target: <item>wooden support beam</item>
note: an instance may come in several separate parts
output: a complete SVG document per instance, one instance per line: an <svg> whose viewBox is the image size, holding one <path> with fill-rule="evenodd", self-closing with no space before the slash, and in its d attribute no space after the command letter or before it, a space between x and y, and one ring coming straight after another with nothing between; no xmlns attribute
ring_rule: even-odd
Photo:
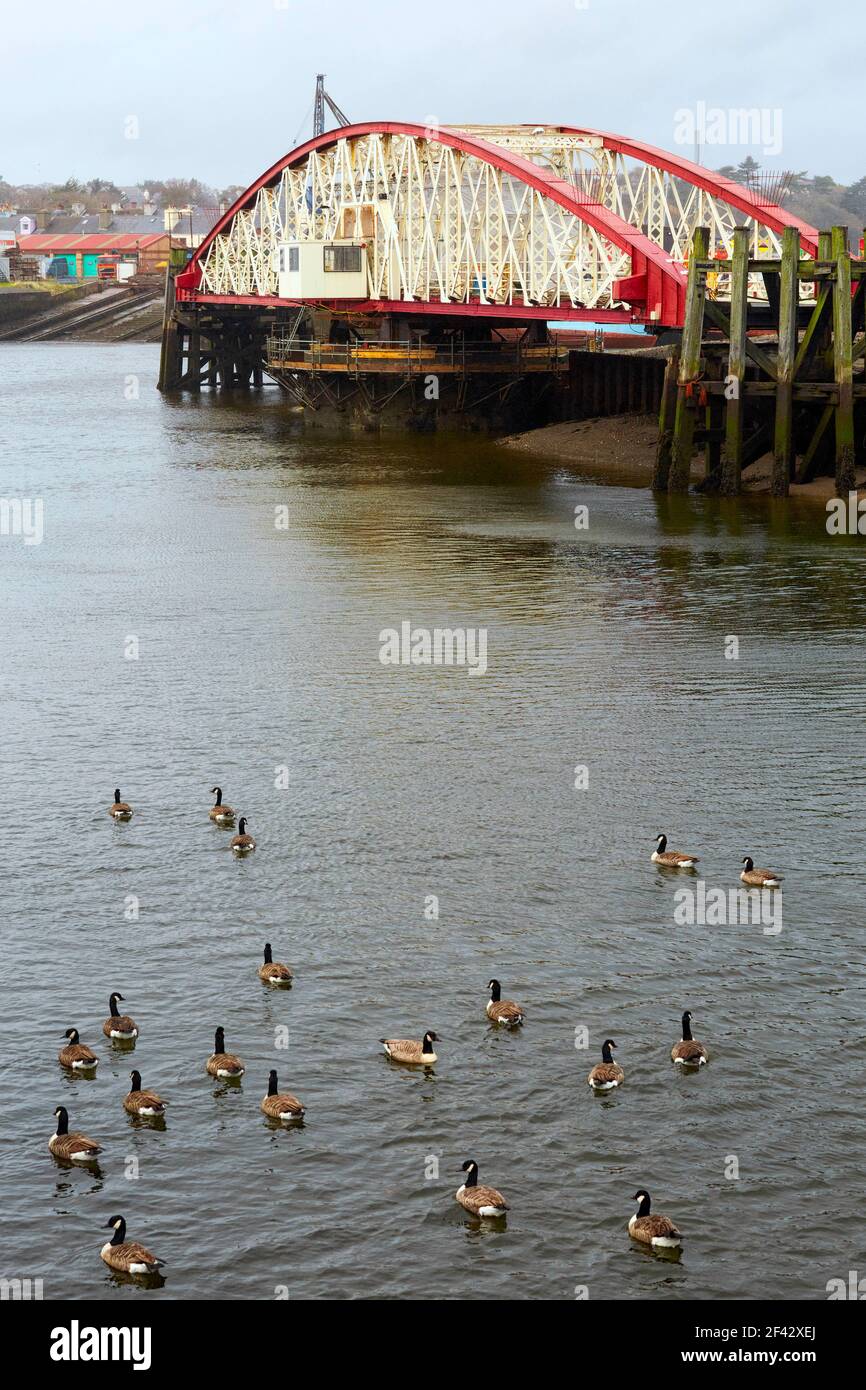
<svg viewBox="0 0 866 1390"><path fill-rule="evenodd" d="M731 305L729 327L729 348L726 396L725 442L722 454L721 492L732 497L740 492L743 461L743 428L744 406L743 386L746 364L746 340L748 297L748 268L749 228L737 226L732 235Z"/></svg>
<svg viewBox="0 0 866 1390"><path fill-rule="evenodd" d="M864 290L866 290L866 282L862 279L853 284L853 262L852 265L852 282L853 286L852 297L852 338L857 336L864 331Z"/></svg>
<svg viewBox="0 0 866 1390"><path fill-rule="evenodd" d="M200 389L201 375L201 334L196 326L190 331L187 361L187 386L196 392Z"/></svg>
<svg viewBox="0 0 866 1390"><path fill-rule="evenodd" d="M744 469L761 457L770 448L770 432L767 424L761 424L746 443L743 449L743 465Z"/></svg>
<svg viewBox="0 0 866 1390"><path fill-rule="evenodd" d="M831 402L824 407L809 444L801 459L797 470L796 481L800 483L808 482L812 477L819 447L826 433L835 412L835 404Z"/></svg>
<svg viewBox="0 0 866 1390"><path fill-rule="evenodd" d="M818 346L820 335L819 330L830 321L830 307L832 303L832 284L822 284L817 292L816 301L795 357L794 368L794 377L796 378L806 363L814 356Z"/></svg>
<svg viewBox="0 0 866 1390"><path fill-rule="evenodd" d="M677 388L680 355L678 346L673 346L668 351L665 369L659 417L659 431L652 485L653 490L666 491L668 487L674 422L677 402Z"/></svg>
<svg viewBox="0 0 866 1390"><path fill-rule="evenodd" d="M835 275L835 265L829 260L829 251L826 256L819 255L813 259L800 259L798 267L798 277L803 281L824 280L832 280ZM761 258L753 259L748 262L750 274L760 274L773 272L778 275L781 270L781 260ZM703 269L723 273L730 273L732 264L731 258L708 261L701 263ZM866 262L852 262L852 281L866 276Z"/></svg>
<svg viewBox="0 0 866 1390"><path fill-rule="evenodd" d="M689 487L696 415L692 402L686 396L686 388L697 380L700 368L704 312L706 297L706 273L699 270L695 264L690 271L687 285L677 398L668 485L670 492L688 492ZM690 258L697 263L708 256L709 228L695 227Z"/></svg>
<svg viewBox="0 0 866 1390"><path fill-rule="evenodd" d="M779 278L780 262L776 262L772 269L777 273L772 273L769 262L762 262L761 271L773 323L778 321L780 298L780 287Z"/></svg>
<svg viewBox="0 0 866 1390"><path fill-rule="evenodd" d="M775 381L776 363L770 354L753 342L746 335L745 342L745 353L771 380ZM717 327L722 331L726 338L730 338L730 320L721 307L712 301L707 300L705 305L706 317Z"/></svg>
<svg viewBox="0 0 866 1390"><path fill-rule="evenodd" d="M719 492L721 488L722 462L722 451L725 438L724 419L724 397L714 394L709 396L706 411L705 448L705 474L703 486L705 492ZM725 368L720 358L715 368L719 373Z"/></svg>
<svg viewBox="0 0 866 1390"><path fill-rule="evenodd" d="M851 294L851 260L847 245L847 228L838 226L832 229L832 252L837 264L837 272L834 290L833 329L834 373L839 393L836 409L835 426L836 460L835 473L836 495L842 497L854 488L855 462L854 432Z"/></svg>
<svg viewBox="0 0 866 1390"><path fill-rule="evenodd" d="M779 276L779 303L776 406L774 441L774 457L771 492L773 496L781 497L788 494L794 458L793 423L793 393L794 365L797 347L797 313L799 297L797 266L799 259L799 231L793 227L785 227L782 234L781 272Z"/></svg>
<svg viewBox="0 0 866 1390"><path fill-rule="evenodd" d="M832 311L825 315L816 337L815 357L821 360L821 379L830 380L834 374L832 339L833 320L832 315L833 292L836 269L833 262L833 276L828 286ZM821 231L819 235L818 252L819 258L829 263L832 255L832 234L828 231Z"/></svg>

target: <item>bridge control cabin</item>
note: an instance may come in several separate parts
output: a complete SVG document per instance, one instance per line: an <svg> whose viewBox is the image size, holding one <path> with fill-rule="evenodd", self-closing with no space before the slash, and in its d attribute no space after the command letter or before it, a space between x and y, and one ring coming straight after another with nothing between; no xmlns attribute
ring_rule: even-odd
<svg viewBox="0 0 866 1390"><path fill-rule="evenodd" d="M325 301L355 299L361 301L368 299L368 263L366 243L361 240L340 240L282 241L278 246L278 290L280 298L290 300Z"/></svg>

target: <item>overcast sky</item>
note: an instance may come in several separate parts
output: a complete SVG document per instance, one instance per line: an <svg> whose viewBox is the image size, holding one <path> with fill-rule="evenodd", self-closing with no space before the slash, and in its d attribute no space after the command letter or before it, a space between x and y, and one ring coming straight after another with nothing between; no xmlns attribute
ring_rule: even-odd
<svg viewBox="0 0 866 1390"><path fill-rule="evenodd" d="M196 176L217 186L247 183L311 132L311 103L317 71L349 118L486 123L562 123L600 127L694 155L686 113L705 114L703 161L714 168L751 154L766 166L832 174L846 184L866 174L862 91L866 64L866 6L862 0L727 0L694 8L678 0L251 0L145 0L135 5L94 0L80 6L46 0L39 4L3 5L0 176L17 183L100 176L127 185L149 177ZM743 132L730 112L750 108L762 112L763 133Z"/></svg>

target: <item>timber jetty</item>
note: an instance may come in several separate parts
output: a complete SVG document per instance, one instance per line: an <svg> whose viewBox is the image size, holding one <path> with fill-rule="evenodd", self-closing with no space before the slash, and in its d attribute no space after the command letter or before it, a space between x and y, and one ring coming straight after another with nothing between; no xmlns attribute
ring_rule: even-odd
<svg viewBox="0 0 866 1390"><path fill-rule="evenodd" d="M730 256L709 258L710 230L698 226L693 235L681 345L669 352L662 397L654 489L687 492L694 450L704 448L703 490L739 494L743 469L763 454L772 453L772 494L785 497L792 482L807 483L819 472L833 474L837 495L846 496L855 486L855 468L866 462L866 375L866 263L849 254L847 229L841 226L820 233L814 256L803 253L795 228L782 232L780 256L758 259L751 254L748 228L734 229ZM759 316L751 289L758 276L765 287Z"/></svg>

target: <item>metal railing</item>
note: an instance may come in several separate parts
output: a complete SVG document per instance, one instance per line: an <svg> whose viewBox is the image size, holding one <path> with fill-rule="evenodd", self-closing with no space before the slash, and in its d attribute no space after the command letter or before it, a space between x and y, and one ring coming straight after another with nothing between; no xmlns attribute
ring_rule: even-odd
<svg viewBox="0 0 866 1390"><path fill-rule="evenodd" d="M517 371L566 371L568 364L568 348L555 344L525 345L518 341L514 343L467 344L463 338L454 337L447 343L434 344L419 340L354 340L340 344L311 339L298 339L285 332L269 335L266 341L267 358L270 365L309 371L334 370L354 374L376 372L401 372L409 375L444 370L455 373L488 369Z"/></svg>

